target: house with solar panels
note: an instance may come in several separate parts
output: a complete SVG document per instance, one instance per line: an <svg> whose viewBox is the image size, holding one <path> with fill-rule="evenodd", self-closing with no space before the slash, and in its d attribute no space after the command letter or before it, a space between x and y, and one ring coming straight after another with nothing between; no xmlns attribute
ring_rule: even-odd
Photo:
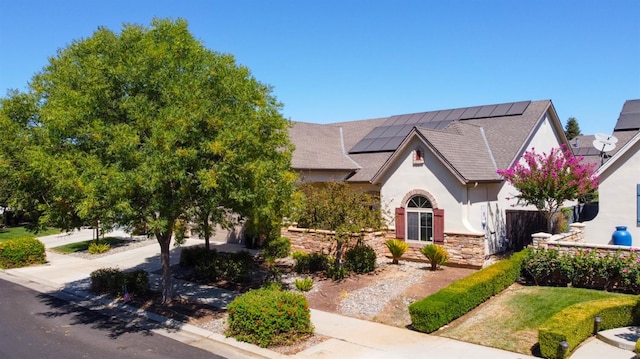
<svg viewBox="0 0 640 359"><path fill-rule="evenodd" d="M612 234L618 226L625 226L632 237L632 245L636 246L640 245L640 99L625 101L612 133L604 135L611 136L613 146L601 147L595 135L579 136L571 141L574 154L584 156L585 160L594 163L598 166L597 174L599 178L599 200L596 207L596 211L584 219L585 229L585 241L591 243L612 244Z"/></svg>
<svg viewBox="0 0 640 359"><path fill-rule="evenodd" d="M407 114L375 119L328 124L315 124L296 122L290 130L290 137L296 147L292 160L292 167L299 173L301 182L345 181L359 190L379 194L391 232L397 238L406 240L412 247L424 246L427 242L441 243L465 242L474 243L487 255L504 250L511 240L510 233L522 235L520 228L509 228L510 223L517 226L517 221L508 223L506 218L515 212L535 213L535 209L515 207L508 199L517 192L497 174L495 170L511 167L528 150L535 148L539 153L568 143L562 125L550 100L518 102ZM458 257L465 253L452 253Z"/></svg>

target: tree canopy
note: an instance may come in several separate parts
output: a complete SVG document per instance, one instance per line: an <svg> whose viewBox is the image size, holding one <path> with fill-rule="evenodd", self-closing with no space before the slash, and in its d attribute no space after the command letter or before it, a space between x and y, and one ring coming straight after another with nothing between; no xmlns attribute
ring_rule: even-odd
<svg viewBox="0 0 640 359"><path fill-rule="evenodd" d="M598 181L593 164L586 164L582 162L582 158L573 156L572 152L564 146L560 148L553 148L550 153L537 154L533 148L522 156L523 160L508 169L500 169L496 172L501 175L520 192L513 196L519 204L532 205L544 214L548 222L548 231L552 231L553 225L552 220L554 215L566 200L574 200L597 189Z"/></svg>
<svg viewBox="0 0 640 359"><path fill-rule="evenodd" d="M579 125L576 118L574 117L569 117L565 126L565 133L566 137L570 140L578 136L582 135Z"/></svg>
<svg viewBox="0 0 640 359"><path fill-rule="evenodd" d="M222 208L250 218L257 232L270 230L290 198L296 176L290 171L291 147L287 130L290 123L279 113L281 106L271 93L271 88L255 79L247 68L236 64L233 56L208 50L189 33L187 21L155 19L150 26L125 25L119 33L100 27L91 37L75 41L51 58L48 65L32 79L28 94L10 93L0 109L1 129L17 132L16 141L25 141L21 154L0 149L0 171L8 171L5 164L15 160L24 166L11 176L28 180L14 185L15 193L28 193L28 199L12 197L13 204L27 203L38 211L41 222L71 228L81 223L100 223L105 226L144 224L157 239L161 248L163 271L163 300L171 299L169 246L177 219L216 220Z"/></svg>

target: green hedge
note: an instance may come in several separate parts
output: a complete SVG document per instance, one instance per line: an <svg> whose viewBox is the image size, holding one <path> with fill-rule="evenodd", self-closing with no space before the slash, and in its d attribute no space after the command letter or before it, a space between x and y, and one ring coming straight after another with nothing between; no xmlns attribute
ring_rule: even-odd
<svg viewBox="0 0 640 359"><path fill-rule="evenodd" d="M228 306L228 328L225 335L234 337L238 340L256 344L262 347L277 345L291 344L297 339L313 334L313 327L310 321L310 311L308 303L304 295L283 291L273 287L250 291L234 299Z"/></svg>
<svg viewBox="0 0 640 359"><path fill-rule="evenodd" d="M589 301L576 304L568 307L552 316L538 328L538 338L542 356L546 358L566 358L572 350L594 333L594 317L599 316L602 320L599 326L599 330L604 330L632 325L640 323L640 297L621 297L610 299ZM566 353L562 351L560 345L561 341L565 341L570 345Z"/></svg>
<svg viewBox="0 0 640 359"><path fill-rule="evenodd" d="M132 295L137 294L145 294L149 289L149 284L148 273L143 270L137 270L129 272L124 272L117 268L104 268L93 271L90 275L91 282L90 289L93 293L100 294L109 294L113 296L123 296L125 286L127 287L127 291Z"/></svg>
<svg viewBox="0 0 640 359"><path fill-rule="evenodd" d="M0 268L13 268L22 267L34 264L41 264L46 262L46 256L44 244L38 240L32 237L26 237L13 239L0 243Z"/></svg>
<svg viewBox="0 0 640 359"><path fill-rule="evenodd" d="M510 258L496 263L454 283L427 297L411 304L409 308L413 327L417 330L428 333L432 332L461 316L511 285L520 278L521 266L528 251L523 251L515 254Z"/></svg>
<svg viewBox="0 0 640 359"><path fill-rule="evenodd" d="M289 256L291 248L291 242L289 238L285 237L281 237L269 240L266 243L263 250L263 254L265 258L284 258Z"/></svg>

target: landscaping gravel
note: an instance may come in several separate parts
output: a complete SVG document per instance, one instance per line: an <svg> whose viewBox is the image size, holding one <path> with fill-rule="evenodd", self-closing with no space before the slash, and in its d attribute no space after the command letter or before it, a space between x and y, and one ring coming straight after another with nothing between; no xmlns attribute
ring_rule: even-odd
<svg viewBox="0 0 640 359"><path fill-rule="evenodd" d="M395 278L392 280L382 280L375 284L349 293L340 303L338 310L342 314L355 317L372 318L378 315L386 306L389 302L412 285L419 282L422 278L424 263L419 263L403 262L402 266L397 268L406 273L402 278ZM383 259L384 263L378 263L378 268L388 265L388 259Z"/></svg>

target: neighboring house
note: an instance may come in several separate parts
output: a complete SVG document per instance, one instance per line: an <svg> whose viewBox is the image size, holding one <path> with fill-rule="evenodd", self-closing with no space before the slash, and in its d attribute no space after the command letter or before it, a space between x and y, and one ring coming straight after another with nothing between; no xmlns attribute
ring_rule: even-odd
<svg viewBox="0 0 640 359"><path fill-rule="evenodd" d="M463 260L466 252L473 250L476 257L489 255L503 250L507 244L507 209L523 210L507 199L517 192L498 175L495 170L508 168L518 161L525 152L533 147L540 153L568 143L551 100L529 101L408 114L377 119L320 125L296 122L289 133L295 146L292 163L304 182L335 180L345 181L362 190L379 194L390 228L397 238L405 239L411 245L417 248L429 242L463 244L449 250ZM481 243L473 248L466 248L465 243Z"/></svg>
<svg viewBox="0 0 640 359"><path fill-rule="evenodd" d="M605 153L601 158L601 153L593 147L594 136L580 136L574 153L585 156L586 160L598 164L599 187L598 192L599 201L597 214L594 219L585 222L585 242L592 243L611 244L611 237L617 226L626 226L633 239L633 245L640 246L640 99L625 101L612 135L618 140L614 149ZM572 145L576 145L574 140Z"/></svg>

